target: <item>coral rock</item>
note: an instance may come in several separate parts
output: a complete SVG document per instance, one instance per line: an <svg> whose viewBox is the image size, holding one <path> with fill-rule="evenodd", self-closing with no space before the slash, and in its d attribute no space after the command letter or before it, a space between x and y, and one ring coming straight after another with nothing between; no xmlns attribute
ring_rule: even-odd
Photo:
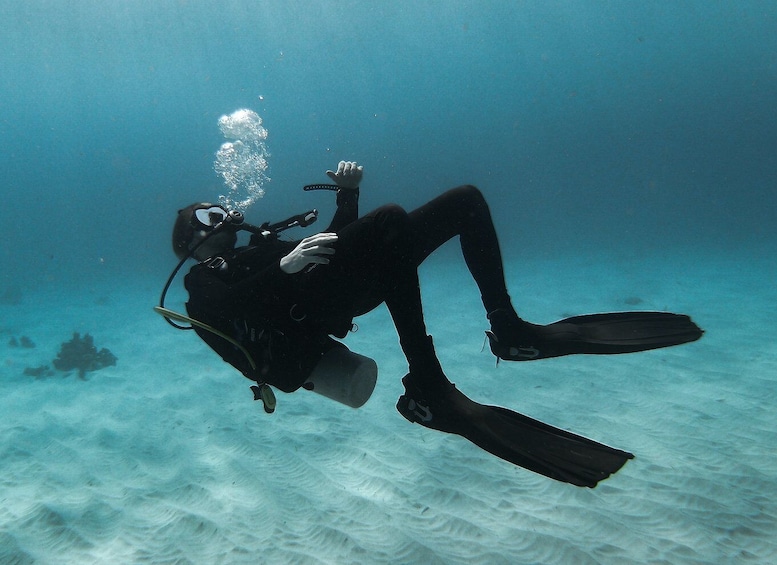
<svg viewBox="0 0 777 565"><path fill-rule="evenodd" d="M62 344L57 357L53 362L54 367L60 371L68 371L77 370L80 378L84 378L87 372L95 371L105 367L115 365L117 360L116 356L108 350L104 348L98 351L94 345L92 336L87 333L82 337L76 332L71 340Z"/></svg>

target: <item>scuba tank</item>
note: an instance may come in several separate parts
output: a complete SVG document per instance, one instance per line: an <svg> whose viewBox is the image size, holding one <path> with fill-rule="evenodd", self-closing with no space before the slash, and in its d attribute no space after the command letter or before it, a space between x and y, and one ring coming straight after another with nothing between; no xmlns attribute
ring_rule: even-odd
<svg viewBox="0 0 777 565"><path fill-rule="evenodd" d="M323 355L303 385L304 388L353 408L358 408L364 405L371 396L376 385L378 371L376 362L371 358L355 353L344 346L333 348Z"/></svg>

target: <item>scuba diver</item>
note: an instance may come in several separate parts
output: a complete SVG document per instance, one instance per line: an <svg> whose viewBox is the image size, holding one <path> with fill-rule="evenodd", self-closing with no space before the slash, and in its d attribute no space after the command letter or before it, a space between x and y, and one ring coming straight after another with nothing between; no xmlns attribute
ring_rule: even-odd
<svg viewBox="0 0 777 565"><path fill-rule="evenodd" d="M496 456L542 475L578 486L591 487L620 469L633 455L543 423L502 407L479 404L465 396L445 375L425 326L417 268L432 252L457 235L466 264L477 285L490 327L486 334L496 360L527 361L573 354L619 354L665 347L696 341L704 333L688 316L662 312L623 312L576 316L544 326L522 320L513 307L506 285L499 245L487 203L477 187L466 185L448 191L410 212L390 203L359 218L358 199L364 167L342 160L335 171L326 172L335 185L308 185L305 190L326 189L336 191L337 209L327 230L300 240L281 240L280 233L289 227L310 225L318 213L314 210L272 225L251 226L243 222L242 213L207 203L195 203L179 211L173 230L173 249L180 262L167 281L158 311L177 327L176 321L186 321L211 348L257 385L251 387L270 413L276 408L270 384L287 393L303 388L318 391L318 378L329 397L338 398L331 385L336 379L368 382L367 398L373 387L377 369L371 359L350 352L340 341L352 329L353 319L386 303L409 367L396 408L410 422L463 437ZM185 277L187 317L164 308L164 297L174 277L189 257L198 261ZM238 230L252 233L248 245L236 247ZM367 399L344 401L357 407Z"/></svg>

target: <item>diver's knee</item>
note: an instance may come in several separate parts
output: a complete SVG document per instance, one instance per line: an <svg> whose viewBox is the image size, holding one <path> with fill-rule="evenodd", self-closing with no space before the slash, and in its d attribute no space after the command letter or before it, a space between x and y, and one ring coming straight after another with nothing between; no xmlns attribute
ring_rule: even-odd
<svg viewBox="0 0 777 565"><path fill-rule="evenodd" d="M463 198L473 201L477 202L486 201L481 191L476 186L467 184L468 185L462 185L459 189L461 192Z"/></svg>
<svg viewBox="0 0 777 565"><path fill-rule="evenodd" d="M474 185L467 184L455 188L450 191L454 197L458 205L464 208L473 209L480 208L486 205L485 198L480 190Z"/></svg>
<svg viewBox="0 0 777 565"><path fill-rule="evenodd" d="M401 206L394 204L389 204L383 206L376 211L375 220L376 235L380 245L384 252L395 254L404 255L411 244L413 235L412 226L407 212Z"/></svg>
<svg viewBox="0 0 777 565"><path fill-rule="evenodd" d="M409 221L409 217L407 211L397 204L387 204L378 209L376 216L380 223L383 227L396 226L405 226Z"/></svg>

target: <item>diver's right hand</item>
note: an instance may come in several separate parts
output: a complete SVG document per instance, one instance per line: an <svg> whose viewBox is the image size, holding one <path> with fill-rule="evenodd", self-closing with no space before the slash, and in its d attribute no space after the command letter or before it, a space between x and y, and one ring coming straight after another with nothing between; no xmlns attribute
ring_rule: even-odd
<svg viewBox="0 0 777 565"><path fill-rule="evenodd" d="M363 176L363 166L358 165L356 161L340 161L336 171L329 170L325 172L334 183L342 189L358 189Z"/></svg>
<svg viewBox="0 0 777 565"><path fill-rule="evenodd" d="M334 233L319 233L304 239L287 255L281 258L280 263L280 267L282 271L288 274L292 274L297 273L309 266L312 268L319 264L329 264L329 259L327 256L335 254L335 250L331 247L337 240L338 236Z"/></svg>

